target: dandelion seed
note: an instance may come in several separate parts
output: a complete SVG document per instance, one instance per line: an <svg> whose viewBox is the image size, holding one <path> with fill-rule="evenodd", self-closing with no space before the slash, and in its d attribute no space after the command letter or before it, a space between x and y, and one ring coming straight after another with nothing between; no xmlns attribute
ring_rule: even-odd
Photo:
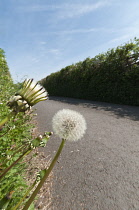
<svg viewBox="0 0 139 210"><path fill-rule="evenodd" d="M58 111L54 116L52 122L53 129L54 131L60 138L65 139L71 141L76 141L83 137L83 136L85 133L87 127L86 126L86 122L83 116L79 113L75 111L67 109L65 109Z"/></svg>

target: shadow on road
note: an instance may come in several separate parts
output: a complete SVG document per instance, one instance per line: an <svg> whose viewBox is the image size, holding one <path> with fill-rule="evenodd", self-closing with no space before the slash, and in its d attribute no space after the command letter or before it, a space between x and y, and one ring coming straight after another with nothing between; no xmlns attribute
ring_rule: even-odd
<svg viewBox="0 0 139 210"><path fill-rule="evenodd" d="M77 105L83 105L81 106L86 107L98 110L102 110L110 112L117 116L117 118L129 118L135 121L139 121L139 107L137 106L133 106L123 105L107 103L103 102L99 102L87 100L79 99L70 98L62 97L51 96L50 98L49 96L49 100L59 101L65 103Z"/></svg>

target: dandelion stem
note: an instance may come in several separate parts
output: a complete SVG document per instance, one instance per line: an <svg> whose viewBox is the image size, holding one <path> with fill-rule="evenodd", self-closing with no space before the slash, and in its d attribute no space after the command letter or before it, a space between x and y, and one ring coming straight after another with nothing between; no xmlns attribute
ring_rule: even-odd
<svg viewBox="0 0 139 210"><path fill-rule="evenodd" d="M36 179L34 182L29 188L24 195L20 200L16 206L12 208L12 210L16 210L26 198L27 196L34 187L36 185L37 181Z"/></svg>
<svg viewBox="0 0 139 210"><path fill-rule="evenodd" d="M12 128L9 128L6 132L1 135L0 134L0 138L7 134L10 130ZM0 127L0 129L1 129L1 128Z"/></svg>
<svg viewBox="0 0 139 210"><path fill-rule="evenodd" d="M29 199L26 203L23 209L23 210L27 210L35 198L39 191L43 185L45 181L49 175L58 159L64 146L66 140L64 139L62 139L62 141L56 154L53 160L50 165L45 174L34 191Z"/></svg>
<svg viewBox="0 0 139 210"><path fill-rule="evenodd" d="M12 191L10 192L0 200L0 209L3 210L1 209L6 210L12 198L12 193L13 195L14 191Z"/></svg>
<svg viewBox="0 0 139 210"><path fill-rule="evenodd" d="M19 153L20 152L28 146L26 145L22 145L17 149L19 150L15 150L13 154L12 153L11 158L15 156L15 154ZM5 163L4 161L2 165L4 165L9 161L6 156L5 160L6 158Z"/></svg>
<svg viewBox="0 0 139 210"><path fill-rule="evenodd" d="M9 113L7 117L0 122L0 129L2 129L2 127L5 123L9 121L11 117L15 115L15 112L10 112L12 113Z"/></svg>
<svg viewBox="0 0 139 210"><path fill-rule="evenodd" d="M0 176L0 179L2 179L8 171L22 159L25 155L29 154L32 150L33 149L29 149L27 150L15 161L7 168L6 168Z"/></svg>

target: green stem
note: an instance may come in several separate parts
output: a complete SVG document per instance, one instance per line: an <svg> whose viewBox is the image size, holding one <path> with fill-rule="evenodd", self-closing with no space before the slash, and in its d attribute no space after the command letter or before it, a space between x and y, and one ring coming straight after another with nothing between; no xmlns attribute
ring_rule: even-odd
<svg viewBox="0 0 139 210"><path fill-rule="evenodd" d="M16 210L26 198L27 196L34 187L36 185L37 181L36 179L34 182L29 188L24 195L20 200L16 206L11 209L12 210Z"/></svg>
<svg viewBox="0 0 139 210"><path fill-rule="evenodd" d="M0 138L7 134L10 130L12 128L9 128L4 134L0 135Z"/></svg>
<svg viewBox="0 0 139 210"><path fill-rule="evenodd" d="M7 117L0 122L0 129L2 129L2 127L5 123L9 121L11 117L12 117L16 114L13 112L12 112L8 114Z"/></svg>
<svg viewBox="0 0 139 210"><path fill-rule="evenodd" d="M29 154L32 150L33 149L29 149L26 151L15 161L7 168L6 168L0 176L0 179L2 179L8 171L22 159L25 155Z"/></svg>
<svg viewBox="0 0 139 210"><path fill-rule="evenodd" d="M58 159L58 157L59 157L64 146L66 140L64 139L62 139L62 141L56 154L52 162L47 170L45 174L34 191L29 199L26 203L23 209L23 210L27 210L31 204L34 200L39 191L43 185L45 181L49 175Z"/></svg>
<svg viewBox="0 0 139 210"><path fill-rule="evenodd" d="M17 149L19 150L15 150L13 154L12 153L11 158L15 156L15 154L19 153L21 151L26 148L27 145L22 145ZM5 160L6 158L5 163L4 161L2 165L4 165L9 161L6 156Z"/></svg>
<svg viewBox="0 0 139 210"><path fill-rule="evenodd" d="M13 195L14 191L12 191L10 192L0 200L0 209L3 210L1 209L6 210L12 198L12 193Z"/></svg>

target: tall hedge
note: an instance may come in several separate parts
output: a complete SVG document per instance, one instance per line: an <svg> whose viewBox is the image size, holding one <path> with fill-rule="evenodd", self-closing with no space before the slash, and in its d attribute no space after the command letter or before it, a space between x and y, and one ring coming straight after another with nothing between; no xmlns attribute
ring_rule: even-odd
<svg viewBox="0 0 139 210"><path fill-rule="evenodd" d="M48 92L50 96L60 96L69 97L99 101L132 105L139 105L139 39L135 39L121 46L119 46L115 49L109 49L106 53L97 55L93 58L87 58L83 61L66 67L55 73L53 73L42 80L41 82Z"/></svg>
<svg viewBox="0 0 139 210"><path fill-rule="evenodd" d="M13 93L13 83L10 73L8 66L6 61L5 54L4 50L0 48L0 101L1 103L1 99L4 98L6 99L4 100L8 100L10 96L9 95ZM10 87L11 84L11 89Z"/></svg>

